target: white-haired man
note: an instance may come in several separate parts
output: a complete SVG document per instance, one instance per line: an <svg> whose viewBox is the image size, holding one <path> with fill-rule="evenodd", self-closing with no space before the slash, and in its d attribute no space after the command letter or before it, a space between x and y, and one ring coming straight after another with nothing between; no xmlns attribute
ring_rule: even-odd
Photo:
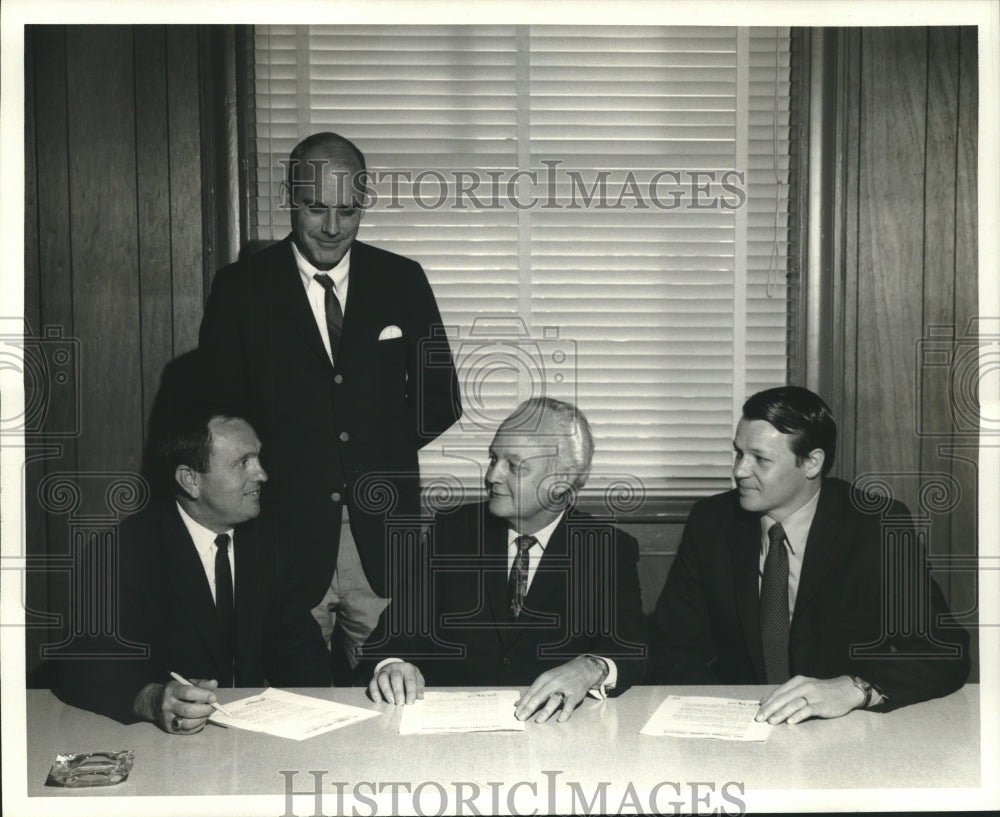
<svg viewBox="0 0 1000 817"><path fill-rule="evenodd" d="M373 699L402 704L422 697L425 685L500 686L525 685L515 713L519 719L566 721L589 692L597 697L620 693L641 679L645 670L646 632L637 571L638 547L635 539L608 523L577 511L573 503L589 475L594 443L585 415L570 404L543 397L524 402L501 425L490 447L485 481L489 500L437 515L430 529L430 633L393 637L384 618L379 630L364 650L368 659L361 667ZM396 630L411 633L420 628L402 620L394 598ZM378 657L406 655L414 661L386 658L371 669Z"/></svg>

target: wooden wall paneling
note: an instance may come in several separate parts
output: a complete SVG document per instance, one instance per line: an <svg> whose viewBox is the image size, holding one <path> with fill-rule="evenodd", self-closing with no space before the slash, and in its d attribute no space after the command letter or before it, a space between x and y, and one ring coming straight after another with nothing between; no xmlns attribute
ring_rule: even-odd
<svg viewBox="0 0 1000 817"><path fill-rule="evenodd" d="M39 269L37 163L35 117L35 84L34 80L36 52L34 38L30 31L26 29L24 66L25 134L24 154L25 172L24 235L24 331L38 332L42 326L41 299ZM44 464L34 467L26 463L24 472L25 510L24 525L36 535L36 552L45 552L40 544L45 542L46 521L38 503L29 499L34 496L41 478L44 474ZM34 404L33 381L30 368L26 366L24 370L25 409ZM6 313L3 317L3 333L12 335L22 330Z"/></svg>
<svg viewBox="0 0 1000 817"><path fill-rule="evenodd" d="M198 57L198 34L195 26L168 26L167 33L167 113L169 136L171 259L172 263L174 355L178 356L197 347L198 334L203 308L203 248Z"/></svg>
<svg viewBox="0 0 1000 817"><path fill-rule="evenodd" d="M916 479L920 465L915 430L913 345L921 335L921 273L923 266L922 236L925 180L924 165L926 106L926 32L921 29L870 29L862 37L861 133L858 292L858 383L857 473L884 472L908 475L889 480L897 496L915 508L917 498Z"/></svg>
<svg viewBox="0 0 1000 817"><path fill-rule="evenodd" d="M837 156L834 219L834 231L838 239L832 243L838 256L834 258L834 292L840 306L834 313L834 330L835 348L833 357L835 393L831 406L838 428L838 450L832 473L850 481L856 474L856 441L858 386L858 262L859 215L858 176L860 143L861 29L848 29L840 32L837 50L839 85L837 90L839 115L835 147Z"/></svg>
<svg viewBox="0 0 1000 817"><path fill-rule="evenodd" d="M924 271L922 284L924 293L924 323L949 324L954 320L954 279L956 150L959 66L958 61L958 31L954 28L929 28L927 35L927 96L926 129L927 137L924 236ZM941 412L940 400L933 400L934 395L925 395L925 411Z"/></svg>
<svg viewBox="0 0 1000 817"><path fill-rule="evenodd" d="M36 56L34 68L35 103L33 107L37 209L37 230L33 240L37 247L37 263L35 287L38 294L38 323L31 327L35 335L43 335L47 326L57 329L65 339L79 338L78 329L74 322L72 227L69 203L69 153L66 44L66 28L61 26L35 26L30 29ZM46 407L45 428L55 432L71 430L78 426L79 403L73 395L51 390ZM64 452L60 468L72 470L76 467L76 446L72 438L59 440Z"/></svg>
<svg viewBox="0 0 1000 817"><path fill-rule="evenodd" d="M237 260L240 244L239 188L236 61L237 57L237 26L216 26L199 26L201 98L202 176L204 279L204 297L207 298L215 271Z"/></svg>
<svg viewBox="0 0 1000 817"><path fill-rule="evenodd" d="M219 27L202 26L198 30L198 45L200 96L199 119L200 123L201 179L202 201L202 269L203 303L210 291L210 283L219 264L220 252L220 241L225 240L225 233L219 233L217 217L224 204L225 191L218 188L216 170L220 160L215 137L217 125L212 118L222 113L221 107L216 105L215 90L221 79L216 75L220 67L218 57L214 50L221 42L217 36Z"/></svg>
<svg viewBox="0 0 1000 817"><path fill-rule="evenodd" d="M959 72L958 32L956 28L935 27L927 29L927 51L926 172L923 243L924 263L922 285L924 334L943 331L932 327L952 326L954 321L955 278L954 274L955 240L956 146ZM923 366L919 347L914 349L914 365L919 367L919 390L915 397L919 401L920 463L923 484L928 486L938 473L949 479L952 471L951 459L942 452L943 436L951 430L951 413L948 401L949 378L947 367ZM951 548L951 523L949 514L932 513L929 555L948 554ZM951 577L941 573L940 578L947 595Z"/></svg>
<svg viewBox="0 0 1000 817"><path fill-rule="evenodd" d="M964 336L970 329L970 321L979 315L978 222L978 62L977 31L973 26L960 31L960 51L956 177L955 264L955 322L957 335ZM962 389L964 401L956 418L960 432L969 435L975 425L970 419L978 416L979 409L974 392ZM956 516L956 541L975 542L975 516ZM977 449L974 443L964 454L977 462ZM975 493L975 484L971 480L964 486L967 493ZM971 544L966 544L960 552L970 554L976 552ZM993 438L982 441L988 445L1000 445L1000 439ZM962 347L967 351L971 349L971 342Z"/></svg>
<svg viewBox="0 0 1000 817"><path fill-rule="evenodd" d="M37 163L35 121L35 102L34 63L36 58L35 41L30 28L25 30L24 71L25 131L24 152L25 174L24 205L24 320L36 332L41 325L41 308L38 272L38 250ZM14 328L5 326L5 331Z"/></svg>
<svg viewBox="0 0 1000 817"><path fill-rule="evenodd" d="M25 30L31 56L31 97L26 87L26 117L34 136L32 165L27 169L29 178L33 177L34 208L26 208L26 225L33 224L32 234L26 236L26 294L32 293L38 299L26 311L34 336L45 338L47 328L60 335L33 345L40 359L51 361L57 346L69 351L79 361L82 355L73 313L73 280L68 157L66 28L61 26L29 26ZM49 373L26 381L25 399L40 413L25 420L43 433L30 436L25 465L25 500L26 552L57 557L70 553L67 517L47 513L38 495L42 481L50 472L77 472L77 441L71 434L79 427L82 383L74 377L61 389ZM62 571L41 569L28 577L26 588L26 661L30 677L40 668L40 647L60 640L53 617L64 613L68 575Z"/></svg>
<svg viewBox="0 0 1000 817"><path fill-rule="evenodd" d="M162 26L136 26L134 30L135 101L136 116L137 199L141 336L141 387L143 402L143 418L149 418L165 367L174 356L173 331L173 288L171 264L171 229L169 143L166 115L167 105L167 78L166 29Z"/></svg>
<svg viewBox="0 0 1000 817"><path fill-rule="evenodd" d="M980 315L978 296L978 151L978 52L977 31L974 26L960 29L958 93L958 125L956 159L955 280L955 331L961 338L969 328L969 320ZM957 417L960 444L954 448L954 473L962 489L963 501L951 518L951 554L957 557L972 557L978 555L978 441L970 431L969 417L978 415L978 407L971 392L963 389L964 403ZM976 575L969 571L952 574L951 603L954 610L973 610L965 622L973 637L973 655L977 656L978 634L976 627L978 617L974 611L977 598ZM1000 445L1000 439L987 437L981 442L990 446ZM967 341L962 348L968 352L973 344Z"/></svg>
<svg viewBox="0 0 1000 817"><path fill-rule="evenodd" d="M237 118L237 145L238 179L237 190L239 195L238 210L238 230L239 246L235 248L238 253L243 244L255 237L250 228L250 193L257 178L250 171L256 120L253 96L248 89L254 87L253 36L254 25L237 25L235 34L236 90L235 103Z"/></svg>
<svg viewBox="0 0 1000 817"><path fill-rule="evenodd" d="M12 335L22 330L37 334L43 327L39 266L38 158L35 110L37 94L35 79L35 64L38 57L34 32L26 28L24 77L25 125L24 323L23 328L4 314L4 332ZM47 463L36 446L43 441L25 434L25 463L23 475L24 509L21 532L24 536L24 546L17 551L26 555L45 555L49 549L47 516L36 498L39 485L47 472ZM38 667L38 655L48 629L46 615L52 611L50 586L51 576L47 570L24 573L21 590L24 606L26 665L31 673ZM24 360L25 420L31 408L38 405L38 388L44 385L34 374L37 370Z"/></svg>
<svg viewBox="0 0 1000 817"><path fill-rule="evenodd" d="M75 327L82 341L83 430L79 443L80 467L84 472L138 470L141 452L143 419L139 385L141 381L136 190L135 123L132 28L125 26L71 27L67 36L70 161L70 216L74 270L73 285ZM95 497L98 512L107 512L102 497Z"/></svg>
<svg viewBox="0 0 1000 817"><path fill-rule="evenodd" d="M38 283L40 314L43 320L59 325L67 335L73 333L70 237L70 222L68 208L68 163L66 29L61 26L38 26L32 28L35 53L40 57L35 64L35 117L38 223ZM33 326L37 333L42 326Z"/></svg>
<svg viewBox="0 0 1000 817"><path fill-rule="evenodd" d="M790 37L791 89L789 107L790 141L788 221L790 244L788 249L787 296L787 360L786 379L789 384L805 384L807 351L805 326L807 313L806 284L805 276L808 272L809 201L810 141L810 104L820 104L811 98L811 63L814 51L813 38L817 35L811 29L793 28Z"/></svg>
<svg viewBox="0 0 1000 817"><path fill-rule="evenodd" d="M978 52L977 31L976 27L963 27L960 31L960 57L957 160L957 186L956 250L955 271L957 280L956 293L956 319L964 322L963 327L971 317L979 316L978 269L978 202L977 198L978 162Z"/></svg>

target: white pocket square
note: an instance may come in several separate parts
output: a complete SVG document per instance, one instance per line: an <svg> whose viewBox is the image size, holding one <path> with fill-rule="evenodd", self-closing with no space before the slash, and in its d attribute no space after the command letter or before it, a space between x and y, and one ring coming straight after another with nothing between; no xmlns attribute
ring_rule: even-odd
<svg viewBox="0 0 1000 817"><path fill-rule="evenodd" d="M388 340L402 337L402 331L397 325L389 325L382 330L378 338L379 341Z"/></svg>

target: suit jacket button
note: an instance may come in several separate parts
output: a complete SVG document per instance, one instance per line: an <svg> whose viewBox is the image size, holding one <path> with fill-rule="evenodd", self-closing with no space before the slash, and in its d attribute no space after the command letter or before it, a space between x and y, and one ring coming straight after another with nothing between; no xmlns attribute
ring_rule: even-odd
<svg viewBox="0 0 1000 817"><path fill-rule="evenodd" d="M501 662L505 665L510 665L511 661L510 657L508 656L504 656Z"/></svg>
<svg viewBox="0 0 1000 817"><path fill-rule="evenodd" d="M343 382L343 377L340 373L336 374L334 378L334 382L339 385Z"/></svg>
<svg viewBox="0 0 1000 817"><path fill-rule="evenodd" d="M346 442L348 441L350 437L348 432L341 432L339 436L339 438L342 442Z"/></svg>
<svg viewBox="0 0 1000 817"><path fill-rule="evenodd" d="M339 492L335 492L330 495L331 500L334 502L340 502L341 500L341 495Z"/></svg>

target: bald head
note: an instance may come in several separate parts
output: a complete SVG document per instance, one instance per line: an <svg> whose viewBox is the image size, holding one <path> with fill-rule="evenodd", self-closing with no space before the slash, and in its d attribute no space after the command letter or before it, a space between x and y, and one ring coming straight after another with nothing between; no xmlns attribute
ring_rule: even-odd
<svg viewBox="0 0 1000 817"><path fill-rule="evenodd" d="M366 171L366 163L363 153L348 139L332 132L320 132L309 136L296 145L291 152L287 169L287 180L290 184L297 180L312 181L314 177L310 163L325 162L360 172Z"/></svg>

